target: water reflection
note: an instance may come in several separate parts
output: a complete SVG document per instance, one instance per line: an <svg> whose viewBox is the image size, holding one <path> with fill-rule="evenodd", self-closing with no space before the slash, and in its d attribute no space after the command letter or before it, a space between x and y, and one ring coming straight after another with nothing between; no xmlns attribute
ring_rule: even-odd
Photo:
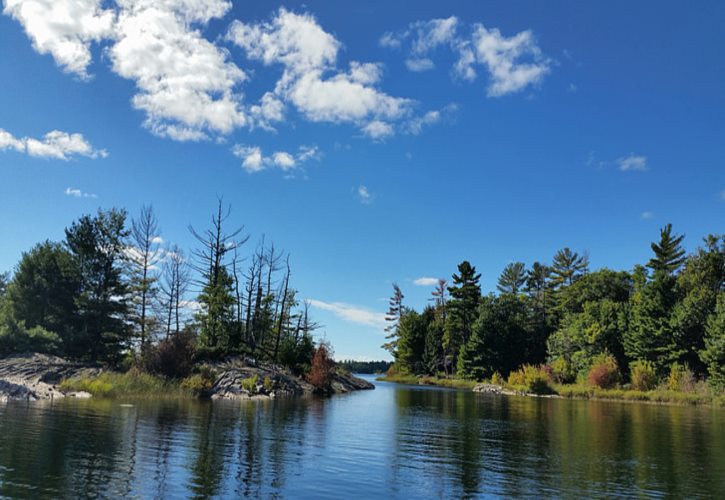
<svg viewBox="0 0 725 500"><path fill-rule="evenodd" d="M725 487L725 412L718 409L499 397L460 391L381 385L374 391L324 399L301 399L258 402L134 401L130 407L109 401L69 401L0 405L0 496L43 498L63 496L171 498L188 497L342 498L383 497L451 498L493 495L516 496L654 496L717 497Z"/></svg>

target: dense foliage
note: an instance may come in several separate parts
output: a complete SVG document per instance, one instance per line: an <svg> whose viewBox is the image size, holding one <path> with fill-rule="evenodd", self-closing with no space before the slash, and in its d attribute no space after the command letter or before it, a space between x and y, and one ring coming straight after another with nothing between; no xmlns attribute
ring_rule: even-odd
<svg viewBox="0 0 725 500"><path fill-rule="evenodd" d="M453 376L471 379L513 376L521 385L536 384L535 372L545 369L548 379L559 383L584 382L603 388L630 381L634 387L645 391L669 380L708 378L715 387L725 386L725 235L709 235L695 252L687 255L682 245L684 236L675 234L670 224L660 230L660 239L651 245L653 256L645 266L639 264L629 271L616 271L605 268L590 272L588 255L565 248L557 252L549 266L536 261L528 270L521 261L507 265L497 281L497 294L481 295L480 275L468 260L460 263L449 287L442 279L430 298L433 304L418 312L402 303L403 294L396 285L392 303L401 313L393 319L386 347L394 346L394 373L427 376Z"/></svg>
<svg viewBox="0 0 725 500"><path fill-rule="evenodd" d="M184 378L191 372L193 363L201 358L238 354L285 365L298 374L309 373L315 349L312 335L317 326L309 315L309 303L299 301L290 281L291 271L289 258L262 240L250 256L243 257L240 251L249 238L239 229L227 231L226 224L230 214L220 200L209 228L200 231L190 228L199 243L189 259L178 246L164 245L152 207L143 207L138 218L128 223L126 211L113 209L83 216L68 227L63 242L42 242L23 254L13 273L0 274L0 355L16 352L35 351L118 365L129 361L148 372L171 378ZM199 291L195 296L190 293L191 288Z"/></svg>
<svg viewBox="0 0 725 500"><path fill-rule="evenodd" d="M365 361L344 360L337 362L337 365L351 373L374 374L385 373L391 366L393 362L385 361Z"/></svg>

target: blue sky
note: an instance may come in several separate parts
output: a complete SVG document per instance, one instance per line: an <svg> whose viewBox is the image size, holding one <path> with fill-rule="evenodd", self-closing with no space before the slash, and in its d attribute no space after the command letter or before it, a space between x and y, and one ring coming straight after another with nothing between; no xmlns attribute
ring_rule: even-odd
<svg viewBox="0 0 725 500"><path fill-rule="evenodd" d="M64 228L82 214L119 205L135 215L142 204L151 202L160 220L163 240L194 248L187 226L204 227L219 195L233 205L233 223L244 224L254 243L263 235L291 253L294 286L313 303L313 312L340 357L384 358L381 318L394 280L402 286L408 305L423 306L432 287L414 284L421 277L449 277L458 262L468 258L483 274L483 290L491 292L501 269L510 261L547 261L562 246L589 251L592 267L628 268L646 260L659 227L670 221L692 250L706 233L725 231L725 4L714 2L608 2L230 2L222 0L81 0L3 0L0 30L0 270L11 270L22 252L43 239L62 239Z"/></svg>

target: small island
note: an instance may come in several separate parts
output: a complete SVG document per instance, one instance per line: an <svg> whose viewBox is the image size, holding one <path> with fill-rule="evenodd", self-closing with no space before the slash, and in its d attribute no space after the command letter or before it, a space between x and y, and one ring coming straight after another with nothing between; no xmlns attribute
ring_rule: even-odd
<svg viewBox="0 0 725 500"><path fill-rule="evenodd" d="M313 340L313 332L320 326L311 319L308 302L299 300L291 282L290 257L262 239L251 255L243 258L240 250L249 238L240 227L227 232L226 223L232 211L219 200L208 229L189 229L200 245L187 255L179 246L161 244L159 225L151 207L143 207L139 215L128 224L126 210L113 209L82 217L66 229L64 242L44 241L23 254L12 275L0 275L0 401L54 399L66 397L139 398L197 397L217 399L262 399L310 394L326 395L375 388L371 383L353 376L334 362L332 346L324 340Z"/></svg>

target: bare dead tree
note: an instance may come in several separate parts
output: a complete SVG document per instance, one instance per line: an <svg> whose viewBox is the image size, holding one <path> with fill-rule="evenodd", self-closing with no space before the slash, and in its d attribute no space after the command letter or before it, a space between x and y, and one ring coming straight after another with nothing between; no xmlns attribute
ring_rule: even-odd
<svg viewBox="0 0 725 500"><path fill-rule="evenodd" d="M231 213L231 207L224 208L222 198L218 198L217 212L212 215L211 227L201 232L197 231L193 226L189 226L190 232L202 247L194 251L195 262L191 266L201 277L199 284L203 286L208 284L215 286L218 282L219 276L222 268L227 266L225 258L228 253L242 246L250 237L242 234L245 226L241 226L229 233L224 233L224 225Z"/></svg>
<svg viewBox="0 0 725 500"><path fill-rule="evenodd" d="M131 246L126 253L131 267L131 274L132 288L134 295L134 304L137 311L136 318L139 329L140 344L142 349L147 339L148 331L153 319L149 320L148 313L151 309L150 305L157 291L155 285L158 280L158 275L155 269L161 258L160 235L157 219L151 206L144 205L141 209L139 216L133 220L130 234Z"/></svg>
<svg viewBox="0 0 725 500"><path fill-rule="evenodd" d="M277 328L273 358L276 363L278 354L283 322L285 315L285 302L287 299L287 295L289 287L289 281L291 272L290 263L290 256L288 253L286 260L286 269L287 269L284 281L284 288L282 293L281 306L278 316Z"/></svg>
<svg viewBox="0 0 725 500"><path fill-rule="evenodd" d="M181 327L181 312L184 308L185 300L185 296L191 282L190 276L191 268L181 249L177 246L173 246L167 251L163 266L161 287L162 305L165 311L166 321L166 337L168 338L172 331L172 324L175 323L175 332L179 332Z"/></svg>

